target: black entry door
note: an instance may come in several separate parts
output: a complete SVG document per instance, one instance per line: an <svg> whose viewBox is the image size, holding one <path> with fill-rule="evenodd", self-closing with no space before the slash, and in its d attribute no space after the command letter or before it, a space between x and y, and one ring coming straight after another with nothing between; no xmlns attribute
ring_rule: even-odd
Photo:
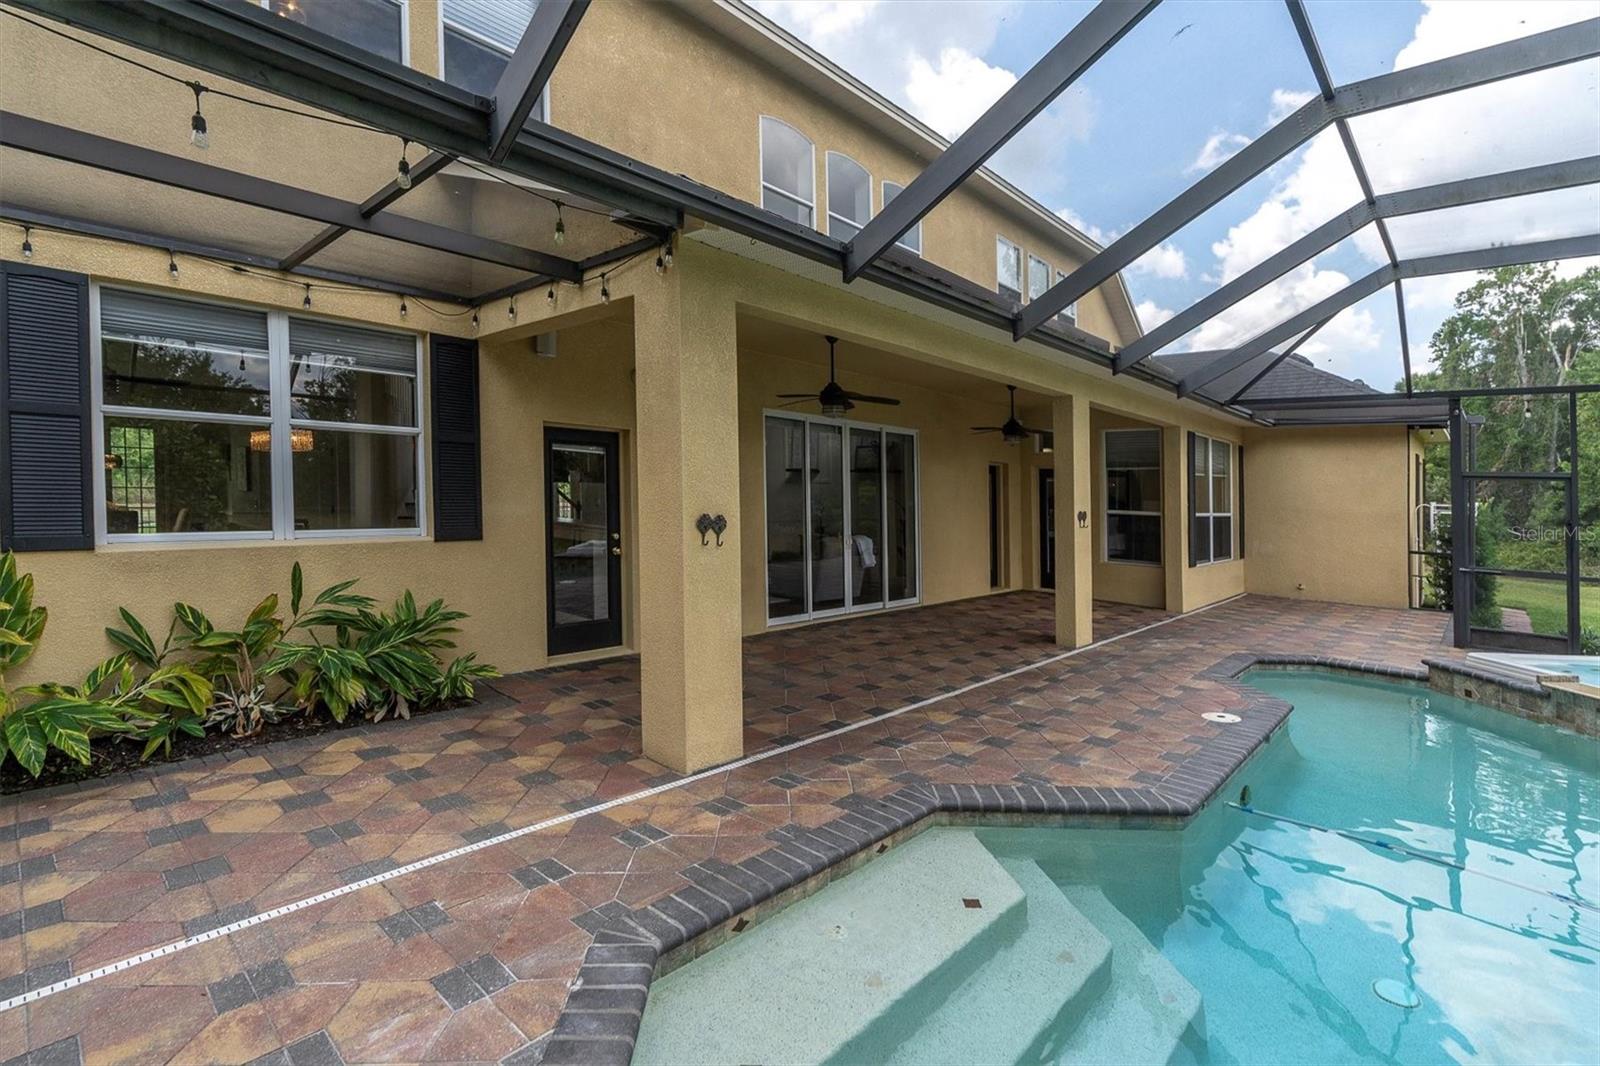
<svg viewBox="0 0 1600 1066"><path fill-rule="evenodd" d="M553 655L616 646L622 643L620 497L617 435L613 433L548 428L545 452L547 533L548 651Z"/></svg>
<svg viewBox="0 0 1600 1066"><path fill-rule="evenodd" d="M1052 469L1040 469L1039 474L1040 558L1040 583L1043 588L1055 589L1055 554L1054 547L1055 529L1054 474Z"/></svg>

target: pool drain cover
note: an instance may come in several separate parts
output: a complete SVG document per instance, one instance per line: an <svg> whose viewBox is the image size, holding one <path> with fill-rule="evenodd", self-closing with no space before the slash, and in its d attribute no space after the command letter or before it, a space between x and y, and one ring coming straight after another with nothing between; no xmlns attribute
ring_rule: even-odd
<svg viewBox="0 0 1600 1066"><path fill-rule="evenodd" d="M1413 1009L1421 1005L1421 998L1412 987L1396 979L1377 979L1373 984L1373 990L1378 997L1394 1005L1408 1009Z"/></svg>
<svg viewBox="0 0 1600 1066"><path fill-rule="evenodd" d="M1201 717L1210 722L1220 724L1235 724L1241 721L1240 716L1231 713L1223 712L1205 712Z"/></svg>

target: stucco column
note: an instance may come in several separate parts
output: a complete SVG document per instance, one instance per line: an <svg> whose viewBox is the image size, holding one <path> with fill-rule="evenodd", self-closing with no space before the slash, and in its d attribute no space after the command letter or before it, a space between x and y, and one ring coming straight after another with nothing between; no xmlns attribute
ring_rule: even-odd
<svg viewBox="0 0 1600 1066"><path fill-rule="evenodd" d="M1056 643L1069 647L1084 646L1092 641L1092 581L1093 537L1091 448L1089 403L1085 396L1077 395L1055 398L1053 405L1056 528L1055 549L1056 590ZM1088 514L1090 527L1080 527L1078 513Z"/></svg>
<svg viewBox="0 0 1600 1066"><path fill-rule="evenodd" d="M1164 566L1166 611L1179 614L1185 610L1185 578L1188 572L1188 501L1189 481L1185 431L1181 426L1167 425L1162 427L1162 554Z"/></svg>
<svg viewBox="0 0 1600 1066"><path fill-rule="evenodd" d="M634 307L638 477L638 641L641 657L643 753L678 772L688 772L734 759L742 754L741 573L740 539L745 534L739 508L736 326L732 297L696 278L689 254L663 276L641 274ZM701 513L727 518L720 548L713 535L703 547L694 523Z"/></svg>

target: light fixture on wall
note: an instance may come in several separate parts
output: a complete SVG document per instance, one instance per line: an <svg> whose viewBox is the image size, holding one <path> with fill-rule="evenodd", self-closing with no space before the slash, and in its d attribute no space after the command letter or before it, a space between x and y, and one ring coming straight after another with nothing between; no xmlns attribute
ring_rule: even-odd
<svg viewBox="0 0 1600 1066"><path fill-rule="evenodd" d="M314 431L308 428L291 428L289 435L291 452L301 453L313 451L315 444ZM268 429L251 430L249 437L249 449L254 452L266 453L271 451L272 431Z"/></svg>

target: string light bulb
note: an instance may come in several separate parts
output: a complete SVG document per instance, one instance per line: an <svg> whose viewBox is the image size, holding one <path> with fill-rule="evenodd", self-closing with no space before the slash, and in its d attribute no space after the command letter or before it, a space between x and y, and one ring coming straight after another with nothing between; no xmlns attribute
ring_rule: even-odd
<svg viewBox="0 0 1600 1066"><path fill-rule="evenodd" d="M665 269L664 254L658 253L655 262L655 272L659 275L665 274Z"/></svg>
<svg viewBox="0 0 1600 1066"><path fill-rule="evenodd" d="M21 249L21 253L24 259L31 259L34 251L31 241L31 227L25 226Z"/></svg>
<svg viewBox="0 0 1600 1066"><path fill-rule="evenodd" d="M555 201L555 207L557 216L554 229L554 241L558 246L564 244L565 238L565 227L562 212L562 205L560 201Z"/></svg>
<svg viewBox="0 0 1600 1066"><path fill-rule="evenodd" d="M673 265L673 249L670 239L663 247L661 256L661 260L666 268L671 268Z"/></svg>
<svg viewBox="0 0 1600 1066"><path fill-rule="evenodd" d="M514 322L516 319L516 310L515 297L512 297L509 302L508 307L508 316L510 320Z"/></svg>
<svg viewBox="0 0 1600 1066"><path fill-rule="evenodd" d="M557 299L554 285L553 284L548 288L547 295L547 303L552 307L554 307Z"/></svg>
<svg viewBox="0 0 1600 1066"><path fill-rule="evenodd" d="M201 96L206 90L204 86L198 82L187 82L195 97L195 111L191 118L190 144L194 147L205 151L209 146L209 139L207 122L201 111Z"/></svg>
<svg viewBox="0 0 1600 1066"><path fill-rule="evenodd" d="M1532 413L1531 401L1525 398L1524 405L1523 416L1525 420L1532 418Z"/></svg>
<svg viewBox="0 0 1600 1066"><path fill-rule="evenodd" d="M173 254L169 249L169 261L168 272L169 276L173 281L177 281L179 277L179 270Z"/></svg>
<svg viewBox="0 0 1600 1066"><path fill-rule="evenodd" d="M408 314L408 306L405 298L402 294L400 301L399 308L399 314L402 319L406 318Z"/></svg>
<svg viewBox="0 0 1600 1066"><path fill-rule="evenodd" d="M304 286L304 295L302 303L302 307L308 310L312 307L311 286L308 282Z"/></svg>
<svg viewBox="0 0 1600 1066"><path fill-rule="evenodd" d="M406 156L406 152L409 146L409 140L402 137L402 147L397 169L396 185L402 190L410 190L413 184L411 173L411 167Z"/></svg>
<svg viewBox="0 0 1600 1066"><path fill-rule="evenodd" d="M607 273L601 273L601 280L602 284L600 294L602 303L609 304L611 297L610 291L608 287L607 277Z"/></svg>
<svg viewBox="0 0 1600 1066"><path fill-rule="evenodd" d="M478 330L480 325L478 312L474 308L471 318L471 324L474 331Z"/></svg>

